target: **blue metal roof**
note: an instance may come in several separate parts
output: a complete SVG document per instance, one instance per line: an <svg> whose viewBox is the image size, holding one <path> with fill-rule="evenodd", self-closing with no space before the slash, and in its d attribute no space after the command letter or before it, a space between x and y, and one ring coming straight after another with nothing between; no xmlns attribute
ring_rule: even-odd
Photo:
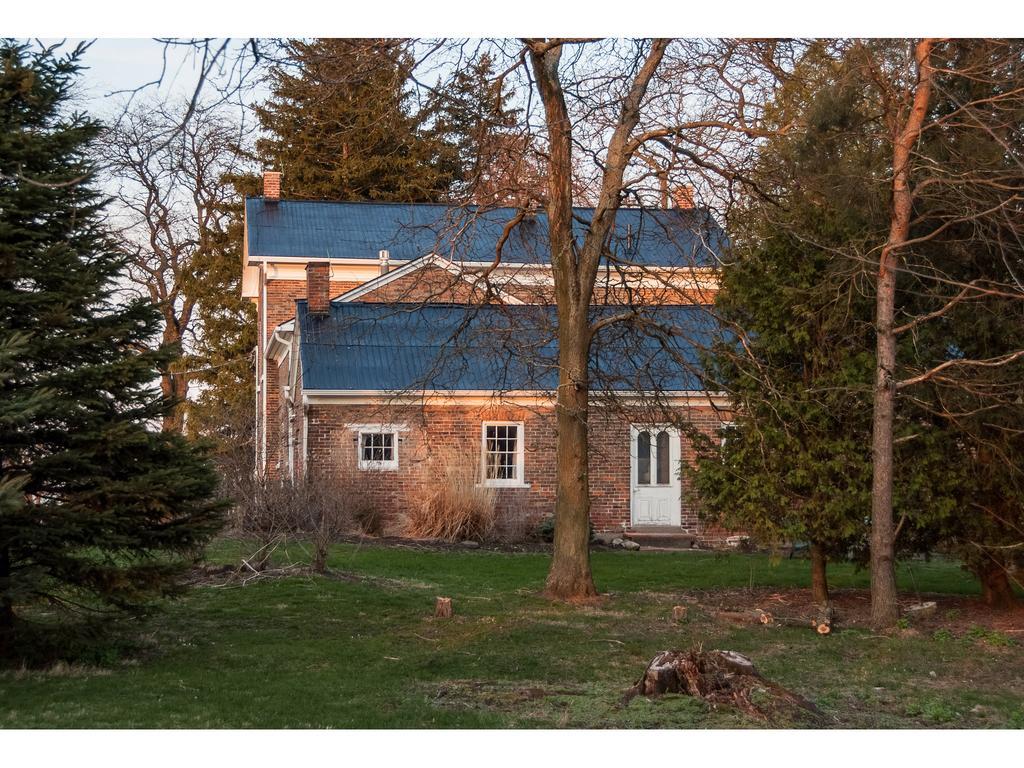
<svg viewBox="0 0 1024 768"><path fill-rule="evenodd" d="M249 255L253 257L286 257L376 259L380 250L388 249L393 260L411 260L433 252L456 261L492 262L495 256L495 247L506 224L516 216L516 208L481 209L433 204L413 204L370 202L323 202L284 200L270 203L261 197L245 199ZM705 208L660 210L623 208L618 211L611 249L618 258L648 266L713 266L727 242L724 233ZM503 249L503 262L513 264L548 263L547 215L539 212L516 225ZM582 241L593 211L588 208L575 208L577 238Z"/></svg>
<svg viewBox="0 0 1024 768"><path fill-rule="evenodd" d="M555 390L558 378L554 308L537 306L484 306L359 303L332 302L329 315L310 315L305 300L297 302L304 390L381 390L391 392L422 390L462 391L473 390ZM612 324L601 330L594 342L591 367L594 389L613 391L695 391L704 389L699 352L710 344L715 327L709 312L699 305L643 309L643 318L670 332L660 338L626 324ZM594 308L594 313L622 312L622 307Z"/></svg>

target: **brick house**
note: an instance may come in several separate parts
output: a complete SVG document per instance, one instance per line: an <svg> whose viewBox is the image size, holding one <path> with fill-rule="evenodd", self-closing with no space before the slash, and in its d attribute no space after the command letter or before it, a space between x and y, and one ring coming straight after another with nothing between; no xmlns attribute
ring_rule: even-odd
<svg viewBox="0 0 1024 768"><path fill-rule="evenodd" d="M271 478L300 478L311 472L362 481L359 487L399 526L402 512L422 489L438 481L438 457L455 456L478 467L479 482L496 488L499 520L525 527L552 513L555 495L555 428L553 392L557 378L551 268L545 248L547 226L543 212L517 218L515 209L478 210L426 204L312 202L280 199L280 174L266 173L263 196L245 200L243 295L256 304L259 329L256 371L257 467ZM729 415L723 397L703 390L695 339L708 337L708 316L701 308L712 301L717 287L716 258L726 238L706 210L680 206L667 210L621 209L595 296L595 313L630 313L650 319L653 326L683 331L655 337L612 329L595 340L590 476L593 528L603 534L670 532L707 542L722 532L704 530L684 490L693 453L679 425L682 420L713 434ZM582 232L589 210L576 210Z"/></svg>

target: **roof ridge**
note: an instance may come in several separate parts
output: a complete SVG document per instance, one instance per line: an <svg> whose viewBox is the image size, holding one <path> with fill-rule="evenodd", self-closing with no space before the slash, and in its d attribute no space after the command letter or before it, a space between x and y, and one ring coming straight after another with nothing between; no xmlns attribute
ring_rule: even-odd
<svg viewBox="0 0 1024 768"><path fill-rule="evenodd" d="M477 204L462 204L438 202L412 202L373 200L343 200L278 198L274 201L275 205L286 204L346 205L371 206L437 207L441 208L471 210L475 209L483 213L508 210L519 211L520 207L510 205L490 207ZM689 214L699 212L710 213L711 209L707 206L694 206L690 208L662 208L642 206L624 206L619 207L617 211L643 211L651 213L672 212L680 214ZM572 206L573 211L595 211L595 206ZM244 199L266 201L263 195L245 195ZM547 215L547 211L542 207L535 212L539 215Z"/></svg>

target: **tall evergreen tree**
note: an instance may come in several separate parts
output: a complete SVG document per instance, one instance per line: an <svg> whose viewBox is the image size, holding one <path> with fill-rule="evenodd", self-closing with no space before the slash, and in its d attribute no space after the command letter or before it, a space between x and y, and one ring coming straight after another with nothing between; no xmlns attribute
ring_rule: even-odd
<svg viewBox="0 0 1024 768"><path fill-rule="evenodd" d="M271 99L254 109L265 136L256 142L255 158L282 172L282 195L310 199L420 202L437 200L451 184L455 172L451 148L429 136L420 113L413 108L409 79L412 63L400 41L386 40L319 38L312 41L291 40L286 47L288 62L273 69Z"/></svg>
<svg viewBox="0 0 1024 768"><path fill-rule="evenodd" d="M935 48L937 97L932 108L933 129L924 134L917 150L934 183L919 192L911 235L926 239L914 248L917 260L928 268L903 277L899 319L909 323L943 309L962 285L979 288L932 321L916 323L912 347L903 352L914 374L957 359L999 361L1024 351L1024 248L1021 244L1020 193L1024 186L1024 135L1024 99L1010 97L1024 85L1024 43L1012 40L952 40ZM966 568L978 577L986 603L1004 608L1016 602L1013 590L1014 565L1024 566L1024 403L1019 395L1024 385L1024 359L1012 359L1007 363L934 376L905 391L899 406L922 425L916 432L940 444L946 458L945 472L960 478L954 511L931 519L933 537L961 556Z"/></svg>
<svg viewBox="0 0 1024 768"><path fill-rule="evenodd" d="M743 337L741 346L730 338L717 345L710 366L722 388L733 396L737 406L736 423L722 446L696 435L700 455L695 485L709 517L773 540L805 540L811 542L813 590L818 601L827 600L826 560L854 552L866 558L872 470L870 397L873 369L872 292L862 255L886 228L886 147L871 126L874 110L856 73L826 43L813 44L771 108L776 126L796 126L764 143L756 173L761 188L772 192L773 200L754 199L739 221L733 257L722 269L722 288L715 305L728 325ZM900 414L895 494L902 517L898 547L902 552L926 550L937 543L935 522L951 514L960 476L946 470L942 436L922 432L918 415Z"/></svg>
<svg viewBox="0 0 1024 768"><path fill-rule="evenodd" d="M230 175L223 180L236 190L238 197L224 204L228 216L223 221L224 227L212 232L206 247L195 257L193 265L197 272L197 316L202 332L187 363L201 387L188 406L189 432L212 440L224 480L240 478L250 472L254 454L255 396L253 385L254 349L258 343L255 309L250 299L241 297L241 245L243 238L242 196L259 194L258 179L245 175Z"/></svg>
<svg viewBox="0 0 1024 768"><path fill-rule="evenodd" d="M188 557L221 526L221 505L211 498L217 480L203 450L177 435L159 431L160 420L172 404L161 397L157 384L159 367L168 352L146 349L158 330L159 315L149 300L125 300L117 291L125 269L125 256L114 249L103 222L103 199L90 183L93 173L87 154L100 129L97 122L68 108L83 46L67 57L7 41L0 44L0 641L9 651L18 622L34 604L93 609L139 609L152 597L175 590L176 578Z"/></svg>
<svg viewBox="0 0 1024 768"><path fill-rule="evenodd" d="M776 126L800 122L801 132L782 132L763 147L757 169L758 181L775 195L774 200L752 199L734 231L734 251L724 265L716 307L727 327L741 335L741 346L732 335L717 344L709 367L719 385L733 397L736 407L735 420L720 443L695 434L699 457L694 486L707 517L772 542L810 541L813 598L822 603L828 600L826 561L865 544L864 512L870 501L870 411L863 397L871 375L870 332L865 320L871 310L858 289L858 270L833 249L864 237L875 225L870 216L877 187L850 182L849 168L872 168L875 147L842 140L862 105L855 89L838 87L832 61L823 45L809 50L771 109Z"/></svg>
<svg viewBox="0 0 1024 768"><path fill-rule="evenodd" d="M536 191L544 182L536 172L536 166L527 137L519 130L521 110L510 105L514 92L497 77L492 58L485 52L466 63L450 78L438 83L425 109L430 125L429 134L438 146L451 157L445 165L453 175L451 195L454 202L469 202L481 205L519 202L525 190Z"/></svg>

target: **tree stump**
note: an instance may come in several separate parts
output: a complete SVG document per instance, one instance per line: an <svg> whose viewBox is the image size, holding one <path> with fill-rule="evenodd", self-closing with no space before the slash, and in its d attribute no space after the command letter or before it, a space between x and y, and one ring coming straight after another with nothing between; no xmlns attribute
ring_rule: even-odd
<svg viewBox="0 0 1024 768"><path fill-rule="evenodd" d="M834 619L834 610L831 601L819 606L818 614L811 622L812 627L816 630L818 634L825 635L831 633Z"/></svg>
<svg viewBox="0 0 1024 768"><path fill-rule="evenodd" d="M637 695L653 697L671 693L683 694L699 698L713 704L730 704L751 715L769 720L782 714L810 716L816 719L821 715L811 702L760 675L749 658L736 652L726 650L698 651L687 651L662 651L651 660L640 679L624 694L623 706Z"/></svg>
<svg viewBox="0 0 1024 768"><path fill-rule="evenodd" d="M672 620L675 622L679 622L685 619L687 615L687 606L677 605L672 608Z"/></svg>
<svg viewBox="0 0 1024 768"><path fill-rule="evenodd" d="M437 597L435 607L435 618L451 618L453 615L452 600L448 597Z"/></svg>

